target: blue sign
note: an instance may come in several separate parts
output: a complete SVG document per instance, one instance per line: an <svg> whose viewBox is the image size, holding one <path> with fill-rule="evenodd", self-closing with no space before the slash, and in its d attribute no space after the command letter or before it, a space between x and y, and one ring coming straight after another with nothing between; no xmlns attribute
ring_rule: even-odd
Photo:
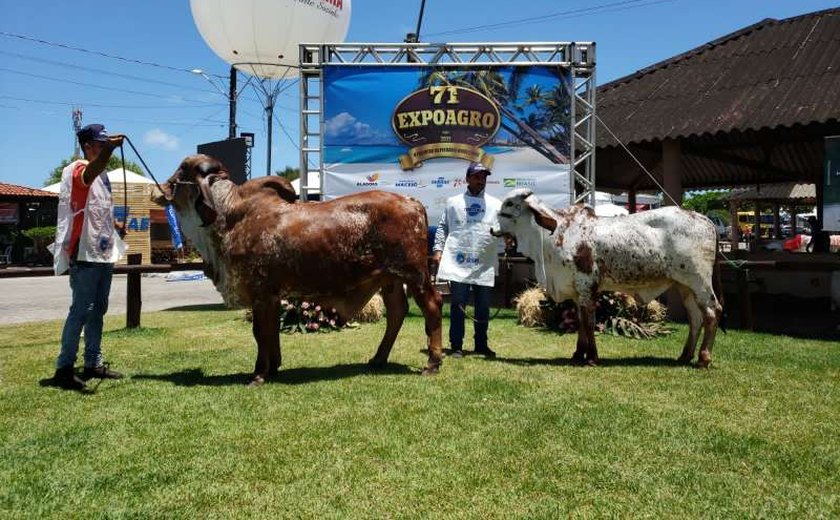
<svg viewBox="0 0 840 520"><path fill-rule="evenodd" d="M126 222L127 217L129 213L129 206L114 206L114 219L119 222Z"/></svg>
<svg viewBox="0 0 840 520"><path fill-rule="evenodd" d="M168 204L165 209L172 239L173 247L176 249L183 249L183 240L180 228L174 206Z"/></svg>

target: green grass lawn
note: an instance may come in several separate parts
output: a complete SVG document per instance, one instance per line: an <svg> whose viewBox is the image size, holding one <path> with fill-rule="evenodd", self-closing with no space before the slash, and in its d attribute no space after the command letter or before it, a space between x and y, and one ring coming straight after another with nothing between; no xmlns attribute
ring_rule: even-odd
<svg viewBox="0 0 840 520"><path fill-rule="evenodd" d="M105 351L114 368L128 374L123 381L104 381L91 396L39 385L53 373L61 321L0 328L0 517L241 517L334 518L357 517L533 518L586 517L744 517L837 518L840 514L840 349L837 344L734 331L718 336L711 370L699 370L674 364L686 332L681 325L673 336L647 342L599 335L600 367L586 368L569 365L575 336L523 329L506 310L491 325L491 345L500 355L493 361L474 356L446 360L439 376L427 378L418 375L425 362L422 320L413 312L398 339L387 371L371 373L366 366L384 330L384 322L334 333L282 336L284 364L279 378L255 390L244 387L256 356L249 323L242 321L240 312L211 309L144 314L142 330L123 330L124 318L106 319Z"/></svg>

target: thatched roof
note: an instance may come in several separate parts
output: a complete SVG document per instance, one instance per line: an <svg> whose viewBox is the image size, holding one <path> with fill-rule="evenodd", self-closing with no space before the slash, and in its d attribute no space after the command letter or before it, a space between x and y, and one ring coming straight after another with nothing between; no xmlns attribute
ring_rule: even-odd
<svg viewBox="0 0 840 520"><path fill-rule="evenodd" d="M728 197L730 201L753 201L768 202L803 205L812 205L816 204L816 186L813 184L795 183L779 183L775 184L758 185L748 188L733 190Z"/></svg>
<svg viewBox="0 0 840 520"><path fill-rule="evenodd" d="M684 188L720 186L779 181L817 182L821 172L825 136L840 134L840 97L837 93L840 82L840 7L781 20L768 19L599 87L597 102L598 115L615 134L636 153L645 165L661 177L661 142L667 139L680 140L683 156ZM598 127L597 188L649 188L653 186L604 128Z"/></svg>

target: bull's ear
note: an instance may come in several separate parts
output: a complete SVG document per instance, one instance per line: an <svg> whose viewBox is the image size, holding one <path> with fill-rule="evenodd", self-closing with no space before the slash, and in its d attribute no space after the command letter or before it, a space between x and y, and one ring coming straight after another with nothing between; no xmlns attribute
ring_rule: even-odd
<svg viewBox="0 0 840 520"><path fill-rule="evenodd" d="M530 201L526 200L524 201L528 206L528 208L534 216L534 219L541 228L547 229L549 233L554 233L554 230L557 229L557 220L546 212L543 208L530 203Z"/></svg>
<svg viewBox="0 0 840 520"><path fill-rule="evenodd" d="M203 197L198 197L195 202L195 209L201 221L201 226L205 227L215 222L217 215L216 211L214 209L204 202Z"/></svg>
<svg viewBox="0 0 840 520"><path fill-rule="evenodd" d="M553 233L557 227L557 221L552 217L543 211L539 209L533 207L529 205L530 210L534 216L536 223L541 227L547 230L551 233Z"/></svg>

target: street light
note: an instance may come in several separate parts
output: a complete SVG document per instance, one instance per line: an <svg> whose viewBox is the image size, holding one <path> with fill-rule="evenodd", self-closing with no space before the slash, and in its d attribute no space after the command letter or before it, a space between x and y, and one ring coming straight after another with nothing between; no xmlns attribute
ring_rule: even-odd
<svg viewBox="0 0 840 520"><path fill-rule="evenodd" d="M236 138L236 108L237 88L236 84L237 78L235 67L231 66L230 71L229 92L227 93L209 76L201 69L196 68L191 70L191 72L204 78L220 93L228 100L229 106L229 132L228 139L232 139Z"/></svg>

